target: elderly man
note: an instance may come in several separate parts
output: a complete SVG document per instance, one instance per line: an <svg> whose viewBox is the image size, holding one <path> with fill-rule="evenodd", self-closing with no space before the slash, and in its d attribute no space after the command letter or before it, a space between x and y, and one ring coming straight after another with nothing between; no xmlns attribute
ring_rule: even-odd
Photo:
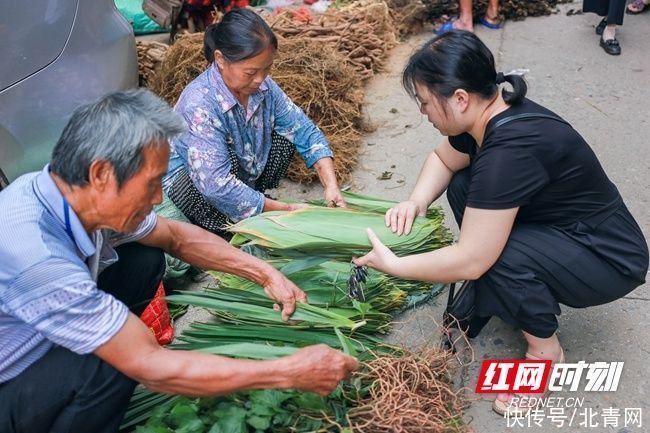
<svg viewBox="0 0 650 433"><path fill-rule="evenodd" d="M293 388L326 394L358 367L355 359L322 345L307 347L290 356L270 361L238 360L194 352L168 350L160 346L137 316L154 293L164 269L163 250L195 266L234 273L261 284L269 296L281 304L284 319L292 314L296 301L307 301L304 293L269 265L230 246L219 237L195 226L167 220L152 213L152 207L161 201L161 180L166 171L169 154L168 140L185 129L182 121L165 103L146 90L136 90L109 95L75 111L55 147L51 163L40 172L23 175L0 194L0 425L0 432L116 432L137 381L155 391L200 396L218 395L246 389Z"/></svg>

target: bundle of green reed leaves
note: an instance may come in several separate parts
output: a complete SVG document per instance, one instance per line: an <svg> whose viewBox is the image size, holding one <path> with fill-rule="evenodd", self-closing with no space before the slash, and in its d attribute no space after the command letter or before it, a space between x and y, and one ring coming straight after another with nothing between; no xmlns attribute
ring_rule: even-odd
<svg viewBox="0 0 650 433"><path fill-rule="evenodd" d="M410 234L399 236L386 227L383 214L351 209L312 207L307 207L293 211L280 211L266 212L244 220L230 226L227 230L234 234L231 243L236 246L255 246L266 251L272 256L293 257L316 256L348 261L354 256L361 256L370 251L371 245L366 232L366 228L371 228L383 243L399 256L415 254L431 251L447 245L452 241L451 233L443 225L443 215L439 214L432 218L420 217L415 219Z"/></svg>
<svg viewBox="0 0 650 433"><path fill-rule="evenodd" d="M364 287L365 303L349 297L347 283L351 270L350 257L367 253L371 248L365 229L370 226L383 242L399 255L415 254L446 246L451 242L451 233L442 225L443 215L439 208L429 208L426 217L416 219L411 235L397 236L385 227L383 213L396 203L344 192L349 209L311 207L292 212L269 212L240 222L228 228L234 235L232 242L236 246L253 245L261 248L273 258L268 261L308 294L309 304L299 304L289 323L283 322L262 288L254 283L233 275L211 272L219 281L219 287L207 287L204 292L182 292L166 298L171 305L207 308L217 320L213 323L193 323L177 338L182 342L169 346L173 349L193 350L238 358L271 359L290 354L307 345L323 343L366 361L378 355L399 357L402 350L386 345L376 336L390 329L391 313L402 308L408 295L431 293L431 283L401 280L370 269ZM340 385L330 396L324 398L308 393L293 391L250 391L217 398L188 399L184 397L159 395L140 388L135 394L122 426L125 430L136 426L136 433L194 432L199 433L325 432L341 431L340 426L347 424L347 413L357 399L368 391L368 385L352 381Z"/></svg>
<svg viewBox="0 0 650 433"><path fill-rule="evenodd" d="M371 197L360 194L347 191L342 191L341 193L349 209L378 213L383 215L391 208L398 204L398 202ZM440 217L445 217L441 207L437 206L428 207L425 217L429 219L436 219ZM326 200L321 199L319 200L313 200L308 203L322 207L327 206Z"/></svg>

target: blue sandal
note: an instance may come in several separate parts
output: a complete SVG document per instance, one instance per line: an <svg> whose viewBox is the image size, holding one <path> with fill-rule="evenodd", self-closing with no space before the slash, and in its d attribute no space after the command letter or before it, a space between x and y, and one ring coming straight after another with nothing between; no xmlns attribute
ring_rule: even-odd
<svg viewBox="0 0 650 433"><path fill-rule="evenodd" d="M456 27L454 27L454 23L457 19L450 19L445 22L437 29L434 30L434 34L438 35L439 36L456 29Z"/></svg>
<svg viewBox="0 0 650 433"><path fill-rule="evenodd" d="M483 16L479 18L479 23L485 27L493 30L497 30L502 28L503 26L503 22L499 21L495 23L489 22L486 16Z"/></svg>

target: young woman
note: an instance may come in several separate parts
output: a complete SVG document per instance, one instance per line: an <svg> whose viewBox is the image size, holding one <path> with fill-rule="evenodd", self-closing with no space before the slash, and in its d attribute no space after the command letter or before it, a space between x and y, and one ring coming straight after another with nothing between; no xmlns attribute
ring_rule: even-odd
<svg viewBox="0 0 650 433"><path fill-rule="evenodd" d="M237 221L269 210L291 210L296 206L270 199L263 194L266 189L275 188L285 173L296 149L309 167L314 166L324 187L325 200L332 205L345 206L335 176L331 150L323 134L289 98L268 75L271 69L277 48L277 39L265 21L251 10L237 9L226 14L219 23L209 27L205 32L204 53L210 67L186 87L174 108L185 119L189 130L172 143L172 153L168 172L164 180L164 192L191 222L213 232L225 236L221 229L226 220Z"/></svg>
<svg viewBox="0 0 650 433"><path fill-rule="evenodd" d="M478 317L496 316L521 329L528 344L527 357L562 361L563 352L556 334L561 304L581 308L610 302L625 295L644 282L648 266L648 248L642 232L626 207L616 187L607 177L591 148L571 126L549 110L525 98L526 84L520 76L496 73L492 53L473 33L457 30L434 38L412 56L403 74L403 82L407 91L418 100L423 114L446 138L427 158L410 198L389 210L385 217L387 225L397 234L409 233L415 217L424 215L427 207L445 191L461 231L457 244L424 254L397 257L369 230L373 251L354 261L406 279L448 282L473 279L476 292L475 310ZM493 407L498 413L527 412L529 408L516 406L511 394L498 395ZM513 86L513 91L499 90L499 85L506 82Z"/></svg>

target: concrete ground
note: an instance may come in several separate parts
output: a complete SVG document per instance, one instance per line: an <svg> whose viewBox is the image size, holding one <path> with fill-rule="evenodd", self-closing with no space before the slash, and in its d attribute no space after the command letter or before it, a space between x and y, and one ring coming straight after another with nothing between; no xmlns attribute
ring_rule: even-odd
<svg viewBox="0 0 650 433"><path fill-rule="evenodd" d="M650 232L649 183L650 167L650 125L648 103L650 99L650 13L636 16L627 15L618 36L623 51L620 57L609 56L599 47L594 28L600 18L592 14L566 15L567 10L581 10L581 1L559 6L558 14L516 22L507 22L504 28L496 31L477 27L476 32L492 50L499 70L526 69L530 98L548 107L569 121L593 147L610 178L614 181L647 237ZM585 397L583 408L578 411L569 427L567 417L562 432L650 432L650 395L645 380L650 371L646 357L650 355L650 286L646 284L626 297L613 303L588 309L562 308L559 334L568 362L625 361L618 392L597 393L563 392L555 395L562 397ZM413 188L425 157L442 137L420 114L415 103L406 96L400 85L400 73L411 51L431 36L429 32L412 38L392 51L386 72L375 77L366 88L366 115L378 127L375 132L366 136L364 149L350 185L351 190L397 200L406 199ZM475 361L462 370L463 384L473 390L476 384L480 360L487 358L521 358L525 351L525 343L520 333L494 318L473 343ZM434 320L440 318L446 295L441 295L438 305L424 306L401 317L390 340L412 346L437 342ZM489 433L498 431L555 432L560 428L547 417L540 426L508 428L505 420L492 412L490 395L484 398L469 391L471 403L465 417L476 432ZM311 198L320 196L319 186L306 187L286 182L277 192L280 197ZM625 426L623 415L625 408L642 408L642 426ZM621 416L612 418L607 426L603 425L602 408L619 408ZM592 427L581 425L583 411L590 409L598 414L592 418ZM392 179L382 181L377 179L385 171L393 172ZM438 201L450 214L445 198ZM458 232L449 217L448 225ZM569 419L573 410L565 409Z"/></svg>
<svg viewBox="0 0 650 433"><path fill-rule="evenodd" d="M567 16L569 9L580 10L581 2L560 5L558 14L516 22L507 22L504 28L496 31L477 27L476 32L494 52L498 70L527 69L530 98L548 107L569 121L593 147L610 177L614 181L647 237L650 233L649 182L647 177L650 173L650 127L647 104L650 99L650 13L637 16L626 15L624 25L618 34L623 52L619 57L608 56L599 46L593 29L600 19L592 14ZM650 287L647 283L623 299L607 305L579 310L563 307L559 333L568 362L625 361L618 392L601 393L563 392L556 395L563 397L585 397L584 405L568 427L568 417L561 431L570 432L650 432L650 396L644 379L650 372L646 358L650 353L648 334L650 327ZM405 200L413 188L425 157L442 137L420 114L415 103L406 96L400 85L400 73L410 53L430 36L428 32L411 38L393 50L385 72L371 80L366 91L366 115L378 127L375 132L366 136L358 167L349 186L351 190L395 200ZM520 333L494 318L472 343L475 361L461 369L462 383L469 388L470 405L465 418L477 433L491 433L500 431L527 432L556 432L560 428L547 417L540 426L508 428L506 421L491 411L491 398L473 394L481 359L521 358L525 350L524 340ZM443 294L437 304L423 306L400 317L389 340L412 347L436 343L438 339L435 323L441 316L447 294ZM304 186L285 181L274 194L282 198L304 199L319 197L322 191L318 185ZM642 408L642 426L624 426L624 408ZM619 408L621 416L612 418L608 426L603 426L602 408ZM591 420L599 426L580 426L582 411L589 409L598 414ZM204 317L200 311L191 310L178 324L181 328L188 322ZM388 181L376 179L386 170L394 174ZM444 197L437 202L450 213ZM458 232L450 217L447 225Z"/></svg>

